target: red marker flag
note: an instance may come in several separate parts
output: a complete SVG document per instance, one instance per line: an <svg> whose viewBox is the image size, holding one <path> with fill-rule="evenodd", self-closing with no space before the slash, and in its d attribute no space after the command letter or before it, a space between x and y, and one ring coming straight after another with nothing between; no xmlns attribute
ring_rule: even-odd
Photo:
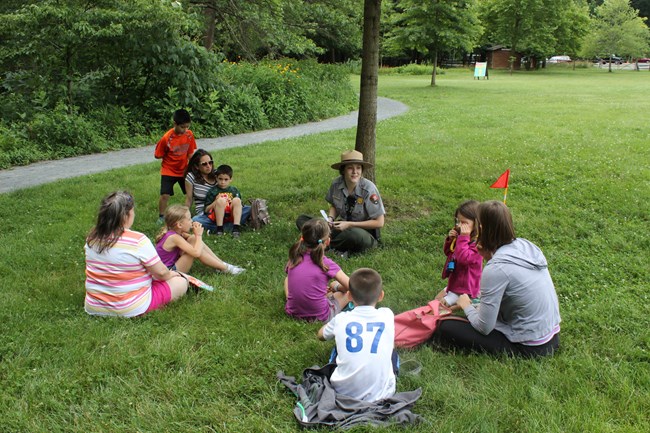
<svg viewBox="0 0 650 433"><path fill-rule="evenodd" d="M508 188L508 186L510 170L508 169L489 187L492 188Z"/></svg>
<svg viewBox="0 0 650 433"><path fill-rule="evenodd" d="M508 188L509 181L510 169L508 169L489 187L492 188L505 188L503 201L504 205L506 203Z"/></svg>

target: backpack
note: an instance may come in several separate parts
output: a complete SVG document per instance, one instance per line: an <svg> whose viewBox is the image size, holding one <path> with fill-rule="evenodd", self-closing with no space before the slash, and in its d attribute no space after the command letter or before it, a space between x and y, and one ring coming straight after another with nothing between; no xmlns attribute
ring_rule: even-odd
<svg viewBox="0 0 650 433"><path fill-rule="evenodd" d="M259 229L264 225L270 224L270 217L268 212L267 203L266 199L257 198L253 199L248 199L251 206L251 211L249 224L251 228L255 230Z"/></svg>
<svg viewBox="0 0 650 433"><path fill-rule="evenodd" d="M451 314L451 310L444 306L437 300L432 300L427 305L403 312L395 316L395 346L405 348L413 348L423 343L431 338L439 322L442 318Z"/></svg>

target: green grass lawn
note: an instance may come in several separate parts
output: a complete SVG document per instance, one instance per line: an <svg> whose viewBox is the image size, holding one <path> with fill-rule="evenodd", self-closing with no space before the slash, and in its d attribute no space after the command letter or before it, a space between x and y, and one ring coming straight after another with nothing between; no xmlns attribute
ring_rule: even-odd
<svg viewBox="0 0 650 433"><path fill-rule="evenodd" d="M375 267L384 277L386 296L383 305L400 312L426 303L445 285L439 277L444 260L442 245L458 202L467 199L502 199L502 190L488 188L507 167L512 170L508 200L518 234L538 244L547 256L559 296L562 319L562 350L551 359L525 360L437 352L427 347L401 353L402 360L417 359L424 367L419 375L399 377L398 390L424 389L414 410L428 420L410 432L646 432L650 430L649 242L650 186L650 73L554 68L542 72L509 74L490 71L490 80L472 80L472 71L454 70L438 77L436 89L429 86L430 77L380 77L380 94L409 104L409 113L377 125L377 183L388 211L383 248L363 256L338 261L348 273L361 266ZM136 229L154 237L160 163L149 164L65 181L0 196L0 288L0 432L288 432L300 430L291 413L295 398L274 379L278 369L299 377L304 367L324 364L333 344L316 341L317 324L299 322L285 317L282 284L288 247L299 237L293 221L299 213L314 213L325 207L324 196L336 172L329 167L344 149L354 147L354 129L224 151L213 154L217 163L230 163L235 170L233 183L248 197L267 197L273 224L259 232L244 232L241 240L208 238L208 242L224 260L249 268L244 276L221 276L197 264L192 273L218 287L214 293L191 294L165 309L140 319L96 319L84 313L84 238L94 221L100 198L114 189L128 189L136 195Z"/></svg>

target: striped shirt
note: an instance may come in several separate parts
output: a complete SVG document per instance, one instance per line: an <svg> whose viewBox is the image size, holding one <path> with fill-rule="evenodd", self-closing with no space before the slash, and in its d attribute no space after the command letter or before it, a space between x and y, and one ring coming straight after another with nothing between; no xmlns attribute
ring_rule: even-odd
<svg viewBox="0 0 650 433"><path fill-rule="evenodd" d="M86 286L85 309L87 313L92 315L133 317L145 313L149 306L152 298L151 291L152 277L146 268L161 261L152 243L144 234L130 230L126 230L114 246L100 254L86 244L85 248L86 260Z"/></svg>
<svg viewBox="0 0 650 433"><path fill-rule="evenodd" d="M198 215L202 213L204 208L206 196L210 189L212 189L217 184L216 180L211 184L204 180L204 183L198 183L195 179L193 172L189 172L186 176L186 181L190 183L193 188L193 198L195 206L195 215Z"/></svg>

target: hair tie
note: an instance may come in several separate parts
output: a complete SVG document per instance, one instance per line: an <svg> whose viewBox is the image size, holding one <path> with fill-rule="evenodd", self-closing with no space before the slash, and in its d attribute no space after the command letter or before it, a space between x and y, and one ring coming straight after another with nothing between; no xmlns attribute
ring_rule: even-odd
<svg viewBox="0 0 650 433"><path fill-rule="evenodd" d="M301 242L305 241L303 240L305 239L301 236L299 240Z"/></svg>
<svg viewBox="0 0 650 433"><path fill-rule="evenodd" d="M318 244L322 244L323 243L322 239L319 239L318 242Z"/></svg>

